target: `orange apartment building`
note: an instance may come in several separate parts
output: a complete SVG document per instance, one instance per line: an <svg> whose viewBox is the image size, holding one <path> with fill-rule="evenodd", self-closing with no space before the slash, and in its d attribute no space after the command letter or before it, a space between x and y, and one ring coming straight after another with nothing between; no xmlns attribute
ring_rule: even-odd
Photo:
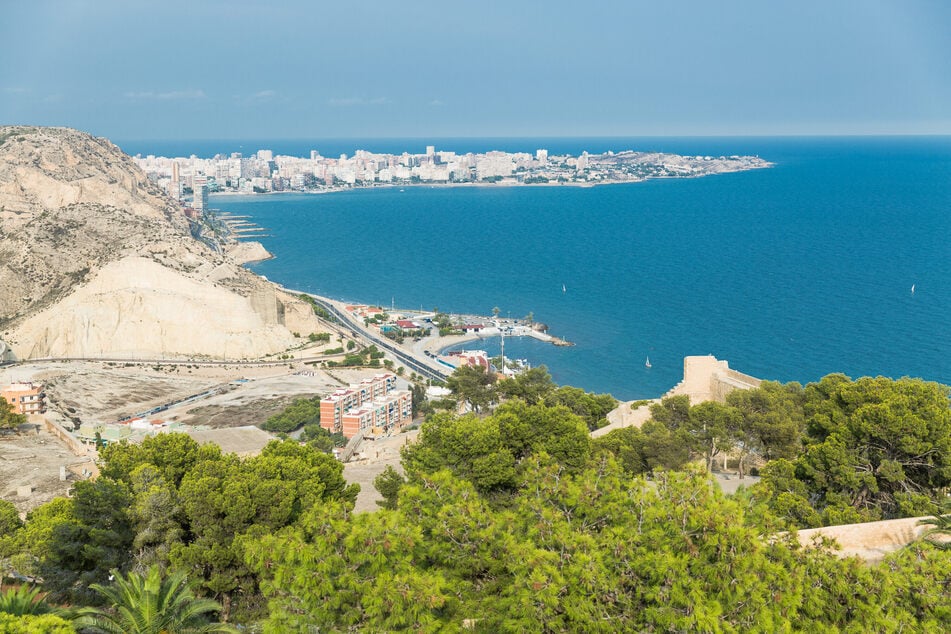
<svg viewBox="0 0 951 634"><path fill-rule="evenodd" d="M4 398L11 406L14 413L30 415L31 414L42 414L45 410L45 395L42 390L42 385L29 382L16 382L0 390L0 397Z"/></svg>
<svg viewBox="0 0 951 634"><path fill-rule="evenodd" d="M396 390L396 376L391 373L383 373L338 390L320 401L320 425L332 433L340 431L347 439L359 434L370 436L381 436L400 429L412 420L412 394L407 390Z"/></svg>

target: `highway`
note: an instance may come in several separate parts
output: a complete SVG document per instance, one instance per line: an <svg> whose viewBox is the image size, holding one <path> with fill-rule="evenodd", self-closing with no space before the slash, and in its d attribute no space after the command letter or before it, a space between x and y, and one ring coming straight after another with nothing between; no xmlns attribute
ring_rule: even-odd
<svg viewBox="0 0 951 634"><path fill-rule="evenodd" d="M305 294L313 298L315 302L324 308L342 324L350 328L353 335L388 352L395 357L405 366L414 372L428 379L444 382L450 374L440 369L437 369L406 351L387 339L367 330L364 325L356 320L345 311L339 310L335 304L319 296L299 291L293 291L289 289L283 289L291 293Z"/></svg>

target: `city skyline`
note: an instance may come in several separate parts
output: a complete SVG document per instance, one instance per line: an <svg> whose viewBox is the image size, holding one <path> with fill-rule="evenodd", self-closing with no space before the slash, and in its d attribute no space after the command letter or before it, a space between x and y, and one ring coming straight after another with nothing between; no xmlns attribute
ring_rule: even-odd
<svg viewBox="0 0 951 634"><path fill-rule="evenodd" d="M572 3L486 3L463 9L427 1L398 5L369 1L356 8L289 1L270 6L244 0L164 3L41 0L7 6L0 36L5 65L0 72L0 123L69 126L117 139L231 139L246 138L642 136L849 134L951 134L951 79L943 69L951 50L944 28L951 20L951 6L936 1L823 3L813 0L785 5L744 0L726 6L691 1L673 5L605 1L582 9Z"/></svg>

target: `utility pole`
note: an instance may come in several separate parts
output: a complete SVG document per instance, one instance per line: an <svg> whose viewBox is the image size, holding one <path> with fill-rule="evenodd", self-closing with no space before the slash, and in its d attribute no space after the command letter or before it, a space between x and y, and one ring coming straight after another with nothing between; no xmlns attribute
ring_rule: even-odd
<svg viewBox="0 0 951 634"><path fill-rule="evenodd" d="M499 327L500 337L500 343L501 365L501 370L503 379L505 375L504 371L505 367L504 344L504 332L501 327Z"/></svg>

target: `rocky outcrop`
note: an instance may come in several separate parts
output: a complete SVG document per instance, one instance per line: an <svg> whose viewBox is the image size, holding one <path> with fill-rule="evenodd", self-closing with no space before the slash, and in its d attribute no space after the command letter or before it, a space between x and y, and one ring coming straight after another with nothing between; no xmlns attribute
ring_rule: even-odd
<svg viewBox="0 0 951 634"><path fill-rule="evenodd" d="M205 356L223 358L254 358L286 349L294 343L293 331L309 333L320 329L309 307L241 267L240 262L192 237L190 225L176 204L144 176L128 157L108 141L69 129L0 127L0 336L19 358L101 356ZM264 250L246 247L238 257L260 256Z"/></svg>

